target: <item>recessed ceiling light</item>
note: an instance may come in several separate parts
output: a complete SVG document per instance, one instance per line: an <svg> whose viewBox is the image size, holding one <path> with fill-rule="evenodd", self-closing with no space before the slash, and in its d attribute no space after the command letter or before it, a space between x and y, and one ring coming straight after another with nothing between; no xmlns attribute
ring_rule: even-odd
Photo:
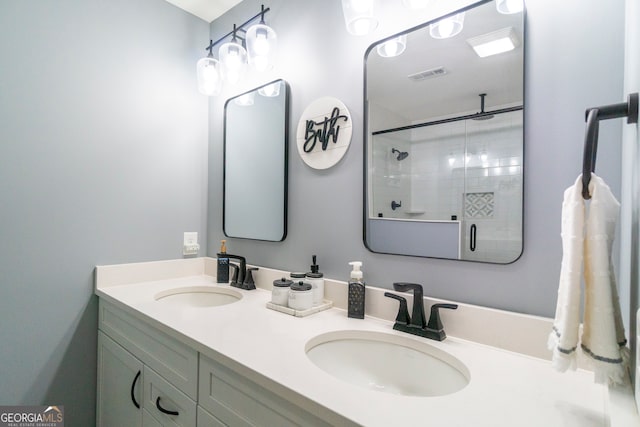
<svg viewBox="0 0 640 427"><path fill-rule="evenodd" d="M521 44L513 27L508 27L468 39L467 42L474 50L479 57L486 57L502 53L513 50Z"/></svg>

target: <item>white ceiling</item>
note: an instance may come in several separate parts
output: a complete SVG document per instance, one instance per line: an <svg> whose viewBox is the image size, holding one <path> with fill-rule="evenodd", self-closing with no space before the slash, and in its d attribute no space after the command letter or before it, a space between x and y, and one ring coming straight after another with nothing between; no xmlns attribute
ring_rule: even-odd
<svg viewBox="0 0 640 427"><path fill-rule="evenodd" d="M212 21L242 1L243 0L165 0L168 2L208 22Z"/></svg>

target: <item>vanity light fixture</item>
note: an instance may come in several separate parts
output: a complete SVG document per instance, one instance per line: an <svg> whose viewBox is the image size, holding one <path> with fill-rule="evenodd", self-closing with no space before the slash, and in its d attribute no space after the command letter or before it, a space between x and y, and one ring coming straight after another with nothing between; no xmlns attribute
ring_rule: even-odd
<svg viewBox="0 0 640 427"><path fill-rule="evenodd" d="M362 35L366 35L374 31L378 25L378 20L374 15L373 9L374 7L374 0L342 0L342 6L347 30L350 34L359 36Z"/></svg>
<svg viewBox="0 0 640 427"><path fill-rule="evenodd" d="M207 48L209 52L208 56L199 60L197 65L198 79L198 88L201 93L210 96L219 95L222 89L222 82L233 84L239 83L249 63L259 73L273 68L277 44L277 36L274 30L265 24L264 15L271 10L262 5L260 12L237 27L234 23L233 30L215 41L211 40ZM214 47L228 39L231 36L231 40L221 45L218 51L219 60L214 59L212 51ZM260 17L260 23L252 26L246 31L245 27Z"/></svg>
<svg viewBox="0 0 640 427"><path fill-rule="evenodd" d="M508 27L467 39L467 43L471 46L479 57L486 57L510 51L514 49L520 45L520 42L515 31L512 27Z"/></svg>
<svg viewBox="0 0 640 427"><path fill-rule="evenodd" d="M404 52L406 48L407 40L407 36L406 34L394 38L383 43L377 46L377 53L382 57L386 58L398 56Z"/></svg>
<svg viewBox="0 0 640 427"><path fill-rule="evenodd" d="M524 7L524 0L496 0L496 8L499 13L504 14L513 14L518 13L523 11Z"/></svg>
<svg viewBox="0 0 640 427"><path fill-rule="evenodd" d="M432 38L439 39L443 39L453 37L462 31L464 22L465 12L461 12L438 21L429 25L429 31Z"/></svg>

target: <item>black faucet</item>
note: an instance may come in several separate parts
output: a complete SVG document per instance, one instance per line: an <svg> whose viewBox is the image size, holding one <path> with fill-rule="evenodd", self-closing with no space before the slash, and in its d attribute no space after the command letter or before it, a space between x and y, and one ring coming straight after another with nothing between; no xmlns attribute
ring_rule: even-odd
<svg viewBox="0 0 640 427"><path fill-rule="evenodd" d="M258 270L258 267L254 267L247 269L246 266L246 258L238 255L226 254L224 255L228 258L238 260L240 265L239 266L229 263L230 267L234 270L231 280L230 286L247 290L251 290L255 289L254 278L253 280L252 271Z"/></svg>
<svg viewBox="0 0 640 427"><path fill-rule="evenodd" d="M407 303L406 298L387 292L383 295L400 301L399 311L393 329L431 339L441 341L445 339L446 335L439 314L439 308L453 309L457 309L457 304L446 304L442 303L432 305L428 324L425 319L423 296L423 290L422 285L411 283L393 283L394 290L401 292L413 291L414 296L413 302L412 314L410 318L407 307Z"/></svg>

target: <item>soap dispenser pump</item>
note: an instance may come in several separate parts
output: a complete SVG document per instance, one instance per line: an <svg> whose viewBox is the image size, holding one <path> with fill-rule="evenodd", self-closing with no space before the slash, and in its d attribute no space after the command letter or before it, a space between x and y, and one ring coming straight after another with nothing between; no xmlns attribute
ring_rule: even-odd
<svg viewBox="0 0 640 427"><path fill-rule="evenodd" d="M350 274L350 280L348 284L348 317L353 318L364 319L365 309L365 284L363 280L363 274L361 270L362 262L354 261L349 263L353 268Z"/></svg>
<svg viewBox="0 0 640 427"><path fill-rule="evenodd" d="M312 264L310 267L311 271L305 274L306 282L312 285L313 295L313 305L318 306L322 304L324 300L324 280L323 273L319 272L319 267L317 263L317 256L313 254L312 259Z"/></svg>
<svg viewBox="0 0 640 427"><path fill-rule="evenodd" d="M217 283L229 283L229 259L226 254L226 240L221 240L221 247L220 251L217 255L217 276L216 274Z"/></svg>

